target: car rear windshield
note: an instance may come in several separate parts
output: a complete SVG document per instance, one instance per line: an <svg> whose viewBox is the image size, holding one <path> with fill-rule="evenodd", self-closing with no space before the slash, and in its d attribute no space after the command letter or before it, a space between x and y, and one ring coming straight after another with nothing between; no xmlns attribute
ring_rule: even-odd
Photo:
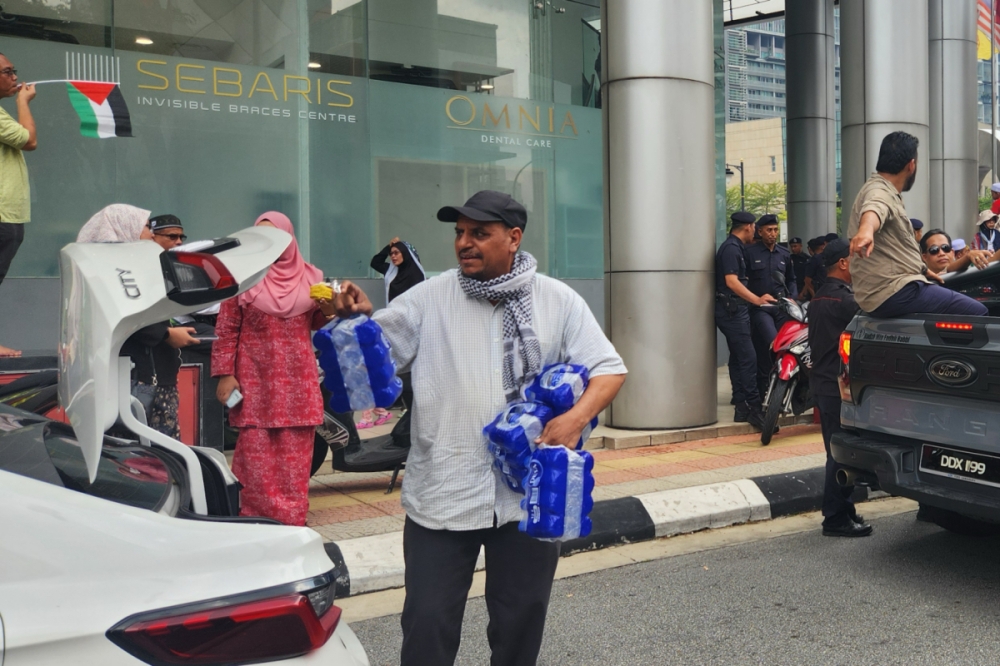
<svg viewBox="0 0 1000 666"><path fill-rule="evenodd" d="M168 466L152 451L132 443L121 444L110 439L105 440L95 480L90 482L82 451L70 428L48 420L40 422L21 422L19 428L0 428L0 469L103 499L147 510L159 511L176 490L174 478Z"/></svg>

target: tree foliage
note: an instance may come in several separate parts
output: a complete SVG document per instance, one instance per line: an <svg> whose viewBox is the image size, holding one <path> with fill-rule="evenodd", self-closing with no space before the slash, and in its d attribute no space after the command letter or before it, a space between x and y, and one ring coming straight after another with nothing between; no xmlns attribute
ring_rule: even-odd
<svg viewBox="0 0 1000 666"><path fill-rule="evenodd" d="M784 216L786 203L786 185L780 182L760 183L753 182L745 184L745 210L757 217L768 213L777 215L781 220ZM740 210L740 188L737 184L726 189L726 197L727 217L733 213Z"/></svg>

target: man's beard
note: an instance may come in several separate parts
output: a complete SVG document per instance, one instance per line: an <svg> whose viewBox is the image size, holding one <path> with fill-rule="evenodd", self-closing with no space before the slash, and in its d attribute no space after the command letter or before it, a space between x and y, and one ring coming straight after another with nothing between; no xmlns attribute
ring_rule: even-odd
<svg viewBox="0 0 1000 666"><path fill-rule="evenodd" d="M916 168L914 171L905 182L902 191L907 193L911 189L915 182L916 174Z"/></svg>

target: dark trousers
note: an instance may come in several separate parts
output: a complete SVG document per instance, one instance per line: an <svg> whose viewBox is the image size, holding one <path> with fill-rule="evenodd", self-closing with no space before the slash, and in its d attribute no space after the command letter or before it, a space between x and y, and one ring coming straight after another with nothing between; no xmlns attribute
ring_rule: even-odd
<svg viewBox="0 0 1000 666"><path fill-rule="evenodd" d="M715 306L715 323L726 339L729 352L728 370L732 386L733 401L738 407L743 403L760 404L761 397L757 389L755 377L757 363L751 336L750 323L747 306L738 306L732 315L723 303L717 302Z"/></svg>
<svg viewBox="0 0 1000 666"><path fill-rule="evenodd" d="M842 487L837 484L835 476L839 465L833 459L831 455L830 443L832 434L842 432L840 419L841 401L840 397L824 396L815 396L816 402L820 412L822 434L827 455L826 459L824 489L822 511L825 526L838 526L855 514L855 509L851 497L855 486Z"/></svg>
<svg viewBox="0 0 1000 666"><path fill-rule="evenodd" d="M752 340L756 356L756 385L762 400L765 396L774 362L771 346L780 327L786 319L783 314L774 309L766 309L755 307L750 309L750 317L753 336Z"/></svg>
<svg viewBox="0 0 1000 666"><path fill-rule="evenodd" d="M1 285L17 252L24 239L24 229L25 225L20 223L8 223L0 222L0 283Z"/></svg>
<svg viewBox="0 0 1000 666"><path fill-rule="evenodd" d="M559 544L533 539L518 531L517 522L487 529L467 531L432 530L422 527L407 517L404 525L405 599L401 621L403 636L401 666L449 666L453 664L459 647L465 606L480 548L485 546L486 576L485 599L490 618L487 630L492 666L530 666L536 663L541 644L551 589L559 554Z"/></svg>
<svg viewBox="0 0 1000 666"><path fill-rule="evenodd" d="M983 304L967 296L938 285L921 282L911 282L871 312L873 317L888 318L911 314L945 314L986 316L989 312Z"/></svg>

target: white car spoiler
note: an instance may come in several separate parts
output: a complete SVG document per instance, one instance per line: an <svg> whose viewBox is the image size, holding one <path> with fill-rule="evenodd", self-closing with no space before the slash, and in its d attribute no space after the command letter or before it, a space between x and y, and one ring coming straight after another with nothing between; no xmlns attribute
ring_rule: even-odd
<svg viewBox="0 0 1000 666"><path fill-rule="evenodd" d="M91 481L95 480L105 433L120 417L133 432L180 454L188 463L193 489L200 488L201 493L191 493L195 511L204 514L204 491L200 482L200 468L189 447L139 424L130 411L129 358L117 358L125 340L140 328L210 306L246 290L258 283L292 240L290 235L272 227L251 227L209 244L198 252L165 252L154 242L94 244L72 243L61 249L62 315L59 354L59 399L68 416L83 453Z"/></svg>

